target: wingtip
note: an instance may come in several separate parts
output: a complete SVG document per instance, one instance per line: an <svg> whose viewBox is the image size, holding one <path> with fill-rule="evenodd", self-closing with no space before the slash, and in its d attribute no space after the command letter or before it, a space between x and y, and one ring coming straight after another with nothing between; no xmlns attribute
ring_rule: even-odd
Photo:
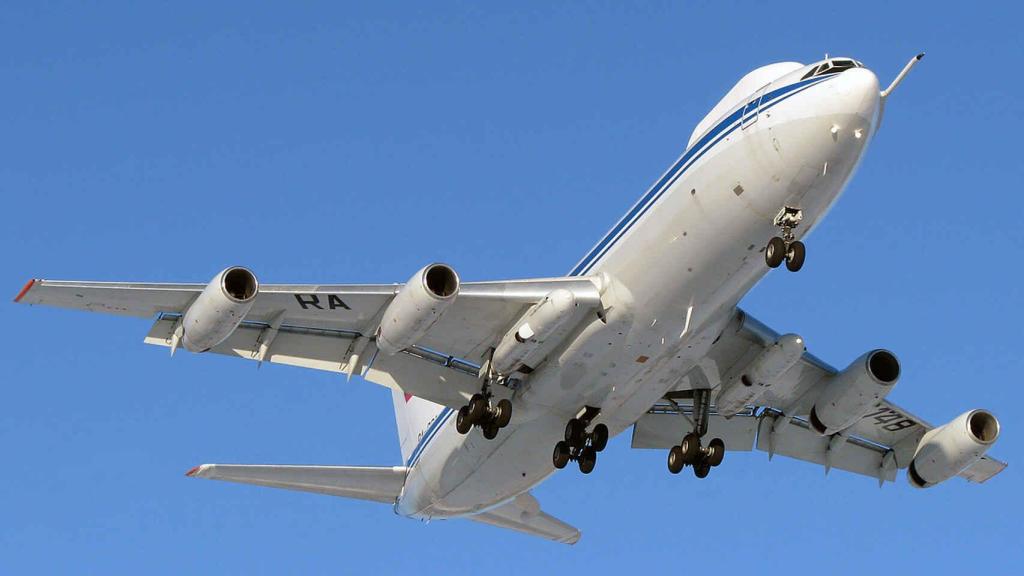
<svg viewBox="0 0 1024 576"><path fill-rule="evenodd" d="M207 465L200 465L192 468L185 473L185 477L196 477L203 469Z"/></svg>
<svg viewBox="0 0 1024 576"><path fill-rule="evenodd" d="M923 51L916 56L916 60L920 61L921 60L922 60L925 55L925 54Z"/></svg>
<svg viewBox="0 0 1024 576"><path fill-rule="evenodd" d="M33 286L37 281L36 279L30 279L23 287L14 299L14 302L17 303L30 291Z"/></svg>

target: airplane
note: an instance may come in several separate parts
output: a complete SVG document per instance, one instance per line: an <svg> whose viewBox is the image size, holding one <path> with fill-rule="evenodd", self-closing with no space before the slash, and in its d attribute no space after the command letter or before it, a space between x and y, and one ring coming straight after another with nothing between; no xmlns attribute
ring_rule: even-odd
<svg viewBox="0 0 1024 576"><path fill-rule="evenodd" d="M802 238L825 216L851 179L880 124L889 97L923 55L914 56L884 90L873 72L853 58L829 57L809 65L786 61L760 67L742 77L693 130L684 152L565 277L467 283L446 263L427 264L403 284L347 285L261 284L249 268L230 266L205 284L30 280L14 302L155 319L145 343L197 353L210 353L358 376L391 389L403 464L377 467L202 464L186 475L388 503L399 515L419 519L464 518L572 545L581 531L544 511L530 490L572 461L587 475L610 438L632 428L632 448L665 450L670 474L688 467L700 479L722 463L726 452L759 451L781 455L891 483L902 469L912 487L928 488L956 476L981 484L1007 466L986 454L1000 435L1000 423L989 410L972 409L937 427L886 399L903 374L896 354L884 349L869 350L839 370L810 353L799 334L779 334L737 306L742 297L774 267L800 271L807 254Z"/></svg>

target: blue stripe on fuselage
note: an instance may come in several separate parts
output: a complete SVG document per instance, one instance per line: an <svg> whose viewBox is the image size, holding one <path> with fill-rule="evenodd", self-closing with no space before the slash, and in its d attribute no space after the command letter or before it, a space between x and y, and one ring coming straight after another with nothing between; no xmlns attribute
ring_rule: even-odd
<svg viewBox="0 0 1024 576"><path fill-rule="evenodd" d="M409 460L406 464L407 467L412 467L425 449L430 440L434 437L455 410L445 407L434 420L423 435L414 450L410 456Z"/></svg>

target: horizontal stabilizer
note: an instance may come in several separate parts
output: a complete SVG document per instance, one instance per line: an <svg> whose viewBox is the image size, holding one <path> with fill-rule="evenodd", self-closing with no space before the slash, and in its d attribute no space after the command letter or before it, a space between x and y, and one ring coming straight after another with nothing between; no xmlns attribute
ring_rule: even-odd
<svg viewBox="0 0 1024 576"><path fill-rule="evenodd" d="M269 465L240 465L204 464L187 472L187 476L257 485L388 503L394 503L401 493L407 472L406 467L313 466Z"/></svg>
<svg viewBox="0 0 1024 576"><path fill-rule="evenodd" d="M529 535L541 537L561 543L574 544L580 539L581 534L578 529L540 510L539 502L529 493L524 493L504 505L476 515L467 517L471 520L521 532Z"/></svg>

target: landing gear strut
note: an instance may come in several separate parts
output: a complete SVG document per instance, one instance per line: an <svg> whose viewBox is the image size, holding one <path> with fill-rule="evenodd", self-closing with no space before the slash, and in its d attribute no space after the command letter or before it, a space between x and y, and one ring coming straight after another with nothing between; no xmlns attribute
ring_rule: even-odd
<svg viewBox="0 0 1024 576"><path fill-rule="evenodd" d="M552 459L555 468L562 469L571 461L577 461L582 474L590 474L596 465L597 453L606 448L609 437L609 431L606 425L602 423L595 425L591 431L587 433L587 429L597 411L588 407L582 416L570 419L565 428L564 440L557 443L554 448Z"/></svg>
<svg viewBox="0 0 1024 576"><path fill-rule="evenodd" d="M499 430L507 426L511 419L512 407L511 401L503 398L496 403L491 402L492 394L486 385L482 392L473 395L468 404L459 409L456 420L456 429L461 434L467 434L475 425L480 427L484 437L490 440L495 438Z"/></svg>
<svg viewBox="0 0 1024 576"><path fill-rule="evenodd" d="M775 218L774 225L782 229L782 237L772 237L765 248L765 256L766 264L772 268L776 268L785 260L787 269L793 272L799 271L803 266L806 254L805 245L800 241L795 239L793 231L802 220L802 209L784 206Z"/></svg>
<svg viewBox="0 0 1024 576"><path fill-rule="evenodd" d="M706 448L701 448L701 438L707 433L707 429L710 406L710 391L706 389L694 390L693 418L694 422L694 430L684 436L680 444L671 448L668 457L668 468L671 473L677 474L687 465L693 466L695 477L704 478L709 474L711 468L720 465L725 455L725 446L723 441L718 438L711 439Z"/></svg>

